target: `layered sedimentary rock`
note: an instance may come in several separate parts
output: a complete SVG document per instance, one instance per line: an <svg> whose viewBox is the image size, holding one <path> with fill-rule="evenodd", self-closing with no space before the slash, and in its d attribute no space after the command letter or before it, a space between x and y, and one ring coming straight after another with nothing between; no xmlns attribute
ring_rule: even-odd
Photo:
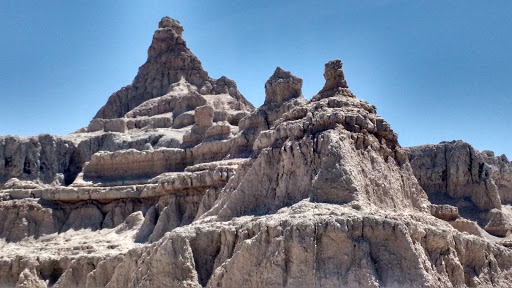
<svg viewBox="0 0 512 288"><path fill-rule="evenodd" d="M512 196L512 165L504 155L497 157L490 151L479 152L469 144L461 141L444 142L436 145L425 145L407 148L408 156L418 181L427 193L431 202L436 203L449 203L458 207L464 216L479 223L485 230L494 235L504 237L511 228L512 224L510 217L503 215L509 208L510 200ZM505 212L501 212L503 205Z"/></svg>
<svg viewBox="0 0 512 288"><path fill-rule="evenodd" d="M499 189L496 183L495 179L501 183L503 194L510 194L512 190L509 188L512 182L507 178L511 174L507 171L502 176L501 170L508 169L509 164L506 158L493 159L496 158L485 153L480 153L468 144L460 141L446 142L435 145L428 145L408 148L409 159L415 170L417 178L424 189L429 193L445 193L454 198L470 197L472 201L479 209L488 210L501 207L501 203Z"/></svg>
<svg viewBox="0 0 512 288"><path fill-rule="evenodd" d="M65 176L70 176L75 146L72 142L52 135L45 134L34 137L27 137L5 136L0 137L0 186L9 180L15 178L19 180L29 180L37 184L53 184L60 185L64 184Z"/></svg>
<svg viewBox="0 0 512 288"><path fill-rule="evenodd" d="M340 59L325 63L325 86L308 101L302 95L302 79L278 67L265 84L265 103L256 109L239 93L234 82L224 77L216 80L209 77L183 40L183 26L176 20L165 16L159 24L144 64L132 84L113 94L88 126L64 137L44 135L30 138L4 137L0 145L0 209L0 287L443 287L486 286L507 287L512 279L512 255L510 235L511 166L504 156L495 158L490 152L479 153L466 144L457 142L403 149L389 124L377 114L375 107L355 97L348 87Z"/></svg>
<svg viewBox="0 0 512 288"><path fill-rule="evenodd" d="M106 119L119 118L146 101L162 96L169 92L171 85L183 79L195 87L198 93L211 95L226 94L237 100L232 103L234 109L241 109L252 106L240 93L237 89L235 82L225 77L216 80L209 77L207 72L203 70L200 62L194 54L187 48L182 36L183 29L179 21L170 18L161 20L158 30L154 34L152 43L148 50L148 58L146 63L140 67L137 75L131 85L124 87L110 97L105 106L101 108L94 119Z"/></svg>

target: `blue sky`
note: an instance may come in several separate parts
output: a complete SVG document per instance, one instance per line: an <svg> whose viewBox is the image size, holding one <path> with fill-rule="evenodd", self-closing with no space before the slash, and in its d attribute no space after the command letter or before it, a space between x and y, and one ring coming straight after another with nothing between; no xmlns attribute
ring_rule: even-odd
<svg viewBox="0 0 512 288"><path fill-rule="evenodd" d="M511 77L512 73L512 1L406 1L394 0L372 1L135 1L16 1L4 0L0 5L0 134L34 135L41 133L64 135L86 125L113 92L130 83L145 60L154 31L160 18L167 15L180 20L184 27L184 37L190 49L196 54L211 77L217 78L224 75L236 81L240 91L257 107L264 101L264 84L277 65L304 79L303 94L309 100L323 85L323 63L336 58L342 59L348 84L357 96L377 106L378 113L386 119L398 134L402 147L458 139L469 142L480 150L490 150L512 157L511 115L512 101Z"/></svg>

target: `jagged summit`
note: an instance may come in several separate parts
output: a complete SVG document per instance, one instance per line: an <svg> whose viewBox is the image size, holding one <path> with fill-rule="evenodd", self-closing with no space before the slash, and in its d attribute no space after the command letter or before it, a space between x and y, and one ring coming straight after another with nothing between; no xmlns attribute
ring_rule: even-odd
<svg viewBox="0 0 512 288"><path fill-rule="evenodd" d="M326 81L324 88L321 90L323 91L335 88L348 88L342 67L342 61L338 59L329 61L325 64L325 68L324 77Z"/></svg>
<svg viewBox="0 0 512 288"><path fill-rule="evenodd" d="M355 97L350 90L345 79L344 73L342 67L342 61L338 59L328 61L325 65L324 79L326 80L324 86L317 95L313 96L312 101L317 101L321 99L330 97L336 94L345 96L350 97Z"/></svg>
<svg viewBox="0 0 512 288"><path fill-rule="evenodd" d="M277 67L272 76L266 81L265 86L265 100L264 104L275 103L280 103L288 100L293 98L302 97L302 79L293 75L288 71L283 70L281 67Z"/></svg>
<svg viewBox="0 0 512 288"><path fill-rule="evenodd" d="M171 28L178 36L182 37L183 28L180 22L179 21L168 16L166 16L162 18L158 25L159 30L160 29L165 28Z"/></svg>
<svg viewBox="0 0 512 288"><path fill-rule="evenodd" d="M243 109L243 107L253 108L252 104L243 97L238 90L235 82L223 76L218 80L210 78L195 55L188 49L182 37L183 28L180 22L169 17L163 17L154 34L152 42L148 50L148 58L145 64L140 67L137 75L131 84L123 88L111 96L106 104L99 110L94 119L108 119L119 118L145 101L165 95L172 84L179 82L182 78L193 86L203 95L209 95L228 94L240 102L239 106Z"/></svg>

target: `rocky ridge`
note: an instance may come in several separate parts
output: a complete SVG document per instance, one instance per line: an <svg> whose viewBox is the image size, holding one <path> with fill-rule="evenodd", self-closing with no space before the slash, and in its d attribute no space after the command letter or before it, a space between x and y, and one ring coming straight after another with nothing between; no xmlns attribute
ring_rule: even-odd
<svg viewBox="0 0 512 288"><path fill-rule="evenodd" d="M226 78L210 79L183 39L183 26L176 20L165 16L159 24L148 52L148 60L140 69L133 82L112 95L87 127L64 137L45 135L26 137L0 136L0 287L415 287L508 286L512 278L511 221L512 164L504 156L496 157L490 152L478 152L463 141L402 148L389 124L377 114L375 107L355 97L348 87L340 59L325 63L325 86L308 101L301 95L302 79L278 67L265 84L265 103L256 109L241 95L233 81Z"/></svg>
<svg viewBox="0 0 512 288"><path fill-rule="evenodd" d="M442 142L436 145L425 145L407 148L408 157L417 179L426 192L431 202L436 203L450 204L459 211L462 216L476 223L492 235L504 237L511 231L512 224L510 216L510 198L512 194L512 164L505 155L497 157L490 151L478 152L470 144L460 141Z"/></svg>

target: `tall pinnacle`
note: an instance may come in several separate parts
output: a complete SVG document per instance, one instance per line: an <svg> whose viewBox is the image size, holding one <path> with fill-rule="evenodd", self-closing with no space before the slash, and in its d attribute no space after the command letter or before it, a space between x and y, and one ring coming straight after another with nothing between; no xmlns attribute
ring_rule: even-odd
<svg viewBox="0 0 512 288"><path fill-rule="evenodd" d="M111 95L108 101L98 112L94 118L109 119L123 117L127 113L145 101L165 95L171 85L178 82L182 79L194 87L203 94L213 95L227 93L241 102L243 106L253 107L239 92L234 81L222 77L218 80L210 78L197 57L191 52L182 36L183 28L179 21L166 16L159 21L158 28L154 33L151 45L148 50L148 57L146 63L140 67L138 72L132 83Z"/></svg>
<svg viewBox="0 0 512 288"><path fill-rule="evenodd" d="M290 99L295 98L302 96L301 87L302 89L302 79L293 75L288 71L283 70L281 67L277 67L273 75L269 78L265 84L265 104L274 103L280 103L286 101Z"/></svg>
<svg viewBox="0 0 512 288"><path fill-rule="evenodd" d="M355 97L349 89L346 81L342 67L343 64L341 60L336 59L330 61L325 64L325 68L324 77L326 81L323 88L317 95L313 96L312 101L317 101L321 99L331 97L336 95L343 96L351 97Z"/></svg>
<svg viewBox="0 0 512 288"><path fill-rule="evenodd" d="M159 23L158 28L160 29L171 28L177 35L182 37L183 28L180 22L179 21L168 16L164 16Z"/></svg>
<svg viewBox="0 0 512 288"><path fill-rule="evenodd" d="M325 64L325 68L324 77L326 81L324 86L323 91L335 88L348 88L342 67L343 64L341 60L337 59L329 61Z"/></svg>

